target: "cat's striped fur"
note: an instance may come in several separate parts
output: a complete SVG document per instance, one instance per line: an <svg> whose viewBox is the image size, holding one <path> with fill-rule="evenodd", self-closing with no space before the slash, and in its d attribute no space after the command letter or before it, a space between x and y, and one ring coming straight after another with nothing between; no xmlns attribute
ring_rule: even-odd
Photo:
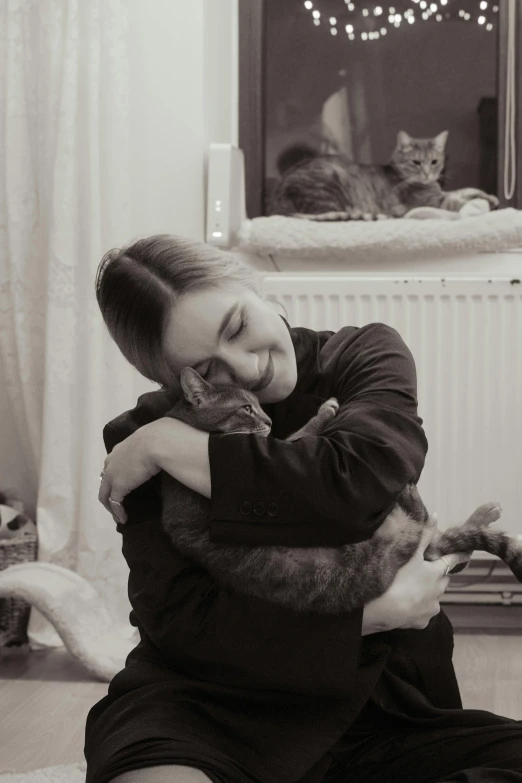
<svg viewBox="0 0 522 783"><path fill-rule="evenodd" d="M366 220L402 217L414 207L427 206L457 211L469 200L480 197L488 201L492 210L498 206L498 199L475 188L467 188L448 192L442 191L441 182L446 159L445 148L448 134L446 130L432 139L415 139L400 130L390 163L383 165L368 165L352 162L342 155L316 154L309 148L297 148L293 156L288 149L282 156L282 166L290 164L288 168L282 170L282 176L270 200L267 211L268 215L282 215L320 221Z"/></svg>

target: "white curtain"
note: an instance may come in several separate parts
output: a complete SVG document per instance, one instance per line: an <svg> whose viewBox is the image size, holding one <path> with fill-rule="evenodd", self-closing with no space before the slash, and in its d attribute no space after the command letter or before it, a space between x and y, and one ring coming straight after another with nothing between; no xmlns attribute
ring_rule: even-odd
<svg viewBox="0 0 522 783"><path fill-rule="evenodd" d="M128 4L121 0L2 0L0 7L0 141L0 356L10 411L32 483L39 538L39 559L75 570L97 589L121 630L128 631L127 570L121 552L121 539L97 498L100 471L105 454L101 435L104 422L134 405L138 395L153 388L126 363L106 333L94 296L94 275L103 252L132 238L130 199L131 158L129 108L130 82ZM53 644L59 642L50 625L33 609L29 633L34 643Z"/></svg>

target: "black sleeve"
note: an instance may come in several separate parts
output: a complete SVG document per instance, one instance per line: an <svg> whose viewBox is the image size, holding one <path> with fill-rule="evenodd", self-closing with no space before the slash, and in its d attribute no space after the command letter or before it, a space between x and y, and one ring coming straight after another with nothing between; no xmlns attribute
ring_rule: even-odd
<svg viewBox="0 0 522 783"><path fill-rule="evenodd" d="M420 477L427 451L427 442L417 410L416 369L411 353L397 332L384 324L372 324L361 329L347 328L339 331L325 344L329 352L325 362L333 380L328 396L336 396L341 404L339 414L319 436L306 436L293 443L257 435L230 435L210 434L209 455L211 471L211 541L249 545L336 546L368 539L389 513L404 486Z"/></svg>

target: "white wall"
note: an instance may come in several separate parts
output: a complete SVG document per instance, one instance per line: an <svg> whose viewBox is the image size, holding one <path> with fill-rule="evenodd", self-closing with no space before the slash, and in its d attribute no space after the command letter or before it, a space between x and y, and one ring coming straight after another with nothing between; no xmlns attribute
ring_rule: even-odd
<svg viewBox="0 0 522 783"><path fill-rule="evenodd" d="M237 0L128 0L131 59L131 141L133 152L132 191L129 195L131 206L135 205L133 223L135 236L159 233L178 233L196 239L203 239L205 220L205 185L206 149L210 141L235 142L237 138ZM0 489L15 488L30 508L34 503L37 477L30 475L10 413L11 406L5 390L5 379L0 365Z"/></svg>
<svg viewBox="0 0 522 783"><path fill-rule="evenodd" d="M237 137L237 58L237 0L193 0L189 3L179 0L133 0L134 24L130 32L134 51L132 80L133 134L135 153L134 186L140 193L144 188L147 195L148 210L135 215L136 233L178 233L197 239L204 238L206 150L210 141L234 141Z"/></svg>

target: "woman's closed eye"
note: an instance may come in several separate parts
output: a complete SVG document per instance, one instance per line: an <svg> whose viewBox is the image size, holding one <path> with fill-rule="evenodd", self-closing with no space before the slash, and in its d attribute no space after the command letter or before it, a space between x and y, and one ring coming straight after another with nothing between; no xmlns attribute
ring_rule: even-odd
<svg viewBox="0 0 522 783"><path fill-rule="evenodd" d="M242 333L245 329L248 324L247 319L243 311L241 317L240 322L237 329L234 333L230 335L229 340L234 340L238 338ZM203 371L199 369L199 373L203 379L208 380L211 372L214 366L214 362L211 361L206 367Z"/></svg>
<svg viewBox="0 0 522 783"><path fill-rule="evenodd" d="M230 336L230 340L236 339L243 332L247 325L247 320L245 315L244 312L242 312L240 321L239 326L235 333Z"/></svg>

